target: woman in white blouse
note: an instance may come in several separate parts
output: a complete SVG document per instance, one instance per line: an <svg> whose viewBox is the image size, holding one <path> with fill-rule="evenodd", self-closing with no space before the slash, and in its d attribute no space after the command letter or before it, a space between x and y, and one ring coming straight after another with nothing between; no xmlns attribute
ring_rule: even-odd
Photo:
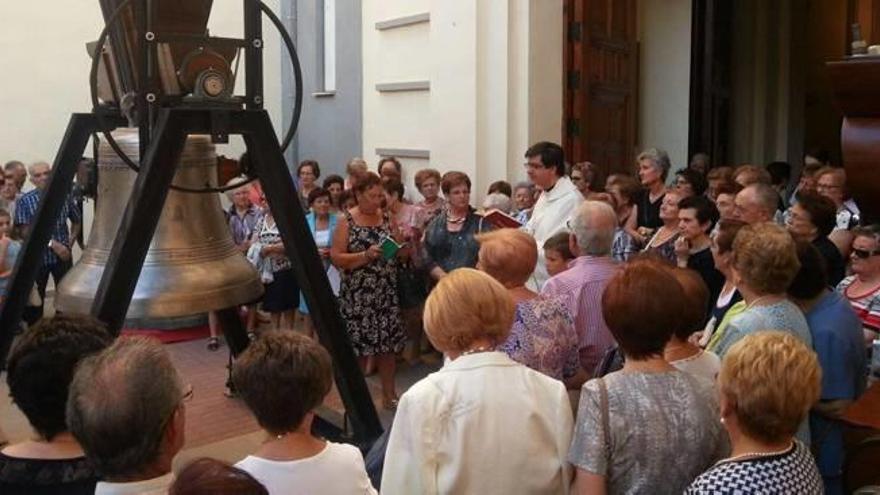
<svg viewBox="0 0 880 495"><path fill-rule="evenodd" d="M707 317L707 307L709 299L709 290L700 275L691 269L670 267L670 272L674 276L681 286L684 296L680 303L678 310L680 320L679 325L664 349L664 359L677 369L705 379L713 383L721 367L720 358L712 352L704 350L692 342L691 336L697 331L704 327Z"/></svg>
<svg viewBox="0 0 880 495"><path fill-rule="evenodd" d="M445 353L450 360L442 369L420 381L402 396L390 436L381 485L383 495L453 493L508 494L568 494L571 477L566 458L572 432L572 414L565 388L560 382L515 362L494 348L505 341L514 319L514 304L507 290L487 274L463 267L452 272L440 281L426 302L424 318L426 333L434 346Z"/></svg>

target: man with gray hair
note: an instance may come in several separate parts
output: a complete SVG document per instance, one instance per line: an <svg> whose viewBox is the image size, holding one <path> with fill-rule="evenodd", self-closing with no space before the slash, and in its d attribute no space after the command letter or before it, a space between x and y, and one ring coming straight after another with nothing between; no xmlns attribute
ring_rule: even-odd
<svg viewBox="0 0 880 495"><path fill-rule="evenodd" d="M80 208L69 198L64 204L53 227L48 245L44 250L35 281L41 302L39 306L27 308L24 319L30 324L43 317L43 302L45 298L48 279L51 274L56 287L72 265L72 245L77 236L82 222ZM28 169L30 180L36 188L20 196L16 203L13 225L20 238L26 238L30 233L30 228L35 221L43 195L49 184L51 168L47 162L35 162ZM72 222L69 230L67 223L68 218Z"/></svg>
<svg viewBox="0 0 880 495"><path fill-rule="evenodd" d="M24 164L20 161L16 160L5 162L3 169L6 180L11 180L16 187L18 193L21 193L27 177L27 170Z"/></svg>
<svg viewBox="0 0 880 495"><path fill-rule="evenodd" d="M762 183L753 183L742 190L737 194L734 200L734 211L733 213L735 218L748 224L753 224L765 222L775 222L777 215L777 208L779 200L779 195L775 189L770 185Z"/></svg>
<svg viewBox="0 0 880 495"><path fill-rule="evenodd" d="M571 262L568 269L549 279L543 287L542 294L561 299L567 306L573 318L580 340L580 355L582 368L591 375L609 347L614 346L614 340L603 319L601 300L606 284L620 268L611 257L611 249L618 222L617 215L611 206L603 202L589 200L582 203L571 219L569 240L571 252L577 254L577 258Z"/></svg>
<svg viewBox="0 0 880 495"><path fill-rule="evenodd" d="M80 363L70 387L67 404L67 422L72 433L82 446L87 457L104 477L95 490L95 495L135 494L164 494L173 480L171 470L173 457L181 450L184 443L185 412L184 403L192 394L191 389L186 392L167 352L158 341L144 337L118 338L114 344L100 353L87 358Z"/></svg>

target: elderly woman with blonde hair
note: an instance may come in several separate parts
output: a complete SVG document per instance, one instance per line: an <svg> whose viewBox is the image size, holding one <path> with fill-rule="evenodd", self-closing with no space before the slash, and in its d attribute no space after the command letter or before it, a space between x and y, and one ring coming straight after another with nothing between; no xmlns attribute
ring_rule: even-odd
<svg viewBox="0 0 880 495"><path fill-rule="evenodd" d="M427 335L434 346L451 359L442 369L418 382L402 396L390 436L381 486L384 495L454 493L506 494L568 494L571 476L565 457L571 437L572 414L565 388L560 382L519 364L497 349L507 338L514 320L515 304L505 287L488 275L473 269L463 268L451 272L441 280L426 301L424 318Z"/></svg>
<svg viewBox="0 0 880 495"><path fill-rule="evenodd" d="M535 370L564 382L569 389L577 389L587 379L579 364L579 339L571 316L561 300L548 296L540 295L528 289L525 285L537 262L537 247L535 239L518 229L501 229L477 236L480 246L477 268L490 275L505 287L516 305L514 321L509 336L498 348L513 359Z"/></svg>
<svg viewBox="0 0 880 495"><path fill-rule="evenodd" d="M738 233L734 241L731 269L735 285L741 294L746 306L744 310L732 318L723 334L713 349L722 359L732 345L747 335L762 330L777 330L792 333L810 347L812 342L808 324L801 310L787 298L786 292L800 268L795 241L783 227L770 223L760 223L743 227Z"/></svg>
<svg viewBox="0 0 880 495"><path fill-rule="evenodd" d="M807 495L823 493L822 480L809 449L794 438L800 424L804 422L810 409L820 397L821 370L815 353L797 338L788 333L768 331L747 336L732 347L725 358L718 379L721 420L729 435L732 446L731 456L720 461L696 479L685 492L691 494L730 493L795 493Z"/></svg>

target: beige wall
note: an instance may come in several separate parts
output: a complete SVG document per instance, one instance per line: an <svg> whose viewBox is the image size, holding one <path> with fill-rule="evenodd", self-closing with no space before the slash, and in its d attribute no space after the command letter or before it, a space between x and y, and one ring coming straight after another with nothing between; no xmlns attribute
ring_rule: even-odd
<svg viewBox="0 0 880 495"><path fill-rule="evenodd" d="M429 166L445 171L455 169L469 173L474 183L475 201L479 201L490 182L501 179L515 181L524 178L522 153L531 142L544 139L560 142L562 120L562 0L499 0L475 2L471 0L363 0L364 142L363 154L371 164L377 161L376 148L429 150L430 159L403 158L409 180L417 169ZM376 84L408 81L430 81L430 90L388 93L377 91ZM430 13L431 21L382 31L376 29L375 23L421 13Z"/></svg>
<svg viewBox="0 0 880 495"><path fill-rule="evenodd" d="M691 0L639 0L638 6L639 14L640 64L638 128L640 148L654 147L663 148L669 153L674 169L687 165L689 119L691 40Z"/></svg>
<svg viewBox="0 0 880 495"><path fill-rule="evenodd" d="M0 19L5 20L0 35L0 68L3 75L3 89L0 93L0 162L16 159L27 162L54 159L71 112L87 112L91 108L88 86L89 61L84 43L97 39L102 27L102 18L98 2L94 0L68 0L47 2L7 1L0 2ZM265 73L266 102L277 128L280 121L280 57L278 36L266 34ZM241 36L241 2L224 0L215 2L210 25L213 34L220 36ZM229 155L237 155L242 149L238 141L229 151L219 150ZM266 4L278 12L279 0L267 0ZM238 79L243 89L243 65ZM264 31L269 34L270 25L264 21Z"/></svg>

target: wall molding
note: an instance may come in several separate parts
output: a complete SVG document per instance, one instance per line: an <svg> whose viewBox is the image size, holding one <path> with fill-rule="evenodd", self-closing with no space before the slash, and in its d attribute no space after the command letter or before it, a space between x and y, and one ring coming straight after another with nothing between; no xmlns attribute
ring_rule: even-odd
<svg viewBox="0 0 880 495"><path fill-rule="evenodd" d="M399 17L377 22L375 24L375 28L380 31L398 28L417 24L430 22L430 13L428 12Z"/></svg>
<svg viewBox="0 0 880 495"><path fill-rule="evenodd" d="M388 92L398 92L421 91L430 91L430 81L426 80L420 80L418 81L405 81L381 83L377 83L375 86L376 90L383 93Z"/></svg>
<svg viewBox="0 0 880 495"><path fill-rule="evenodd" d="M393 148L392 148L375 148L375 154L383 157L390 156L408 158L430 159L430 150L424 149Z"/></svg>

